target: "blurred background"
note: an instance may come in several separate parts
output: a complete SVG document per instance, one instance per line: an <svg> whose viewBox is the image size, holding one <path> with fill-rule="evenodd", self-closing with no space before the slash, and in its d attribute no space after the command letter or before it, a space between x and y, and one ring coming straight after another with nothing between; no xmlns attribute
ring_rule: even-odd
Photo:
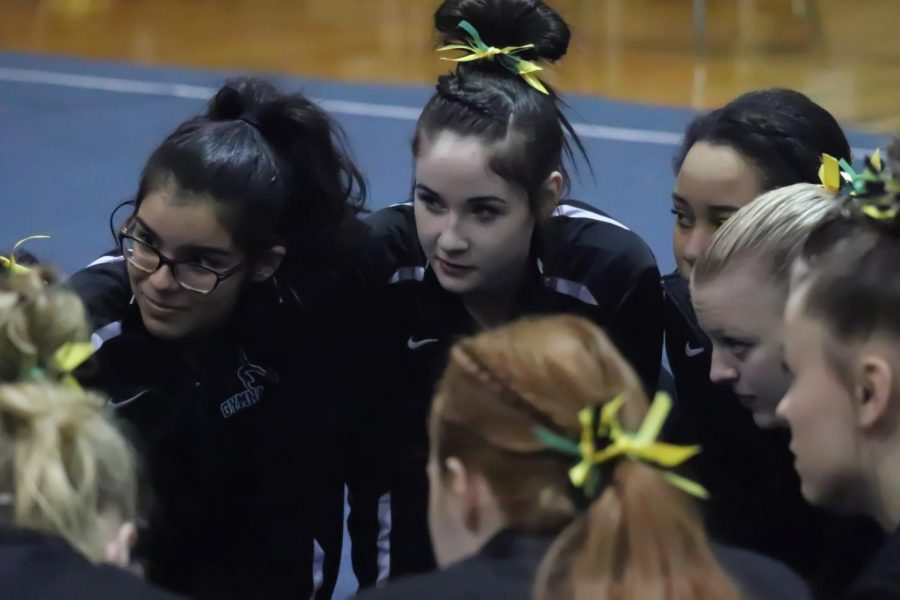
<svg viewBox="0 0 900 600"><path fill-rule="evenodd" d="M373 210L408 198L411 178L409 140L416 120L437 75L449 67L435 56L430 20L439 0L0 0L0 251L27 235L50 234L52 239L31 242L29 251L71 273L114 245L108 226L111 209L135 192L140 171L149 153L178 123L202 110L206 101L227 77L250 72L265 75L287 90L302 90L323 104L348 131L355 157L371 183L369 206ZM796 87L833 112L846 126L858 161L900 127L900 0L556 0L549 3L562 12L574 32L569 55L544 75L566 97L592 166L580 165L571 195L606 210L641 234L655 252L663 273L672 269L670 197L673 181L670 162L685 126L696 111L718 106L748 90L774 86ZM344 571L337 597L346 596L352 588L352 576Z"/></svg>
<svg viewBox="0 0 900 600"><path fill-rule="evenodd" d="M876 132L900 129L900 0L557 0L551 4L563 13L575 33L570 53L549 78L564 91L599 95L624 100L700 108L720 105L746 90L772 86L791 86L812 96L839 117ZM252 70L347 81L428 84L447 66L431 54L430 23L437 2L430 0L3 0L0 4L0 49L128 61L142 64Z"/></svg>
<svg viewBox="0 0 900 600"><path fill-rule="evenodd" d="M204 99L230 75L249 72L267 75L288 89L300 89L319 99L347 127L357 158L372 184L371 208L406 199L410 181L409 135L436 75L449 67L434 55L431 19L438 0L0 0L0 204L0 248L27 234L50 233L54 238L35 249L72 271L112 244L105 225L110 208L133 193L141 166L154 145L179 122L202 109ZM573 194L619 217L648 239L664 269L670 266L668 203L672 180L670 161L682 130L694 111L720 105L746 90L783 85L801 90L833 112L845 124L858 151L872 150L900 127L900 0L557 0L550 3L564 14L574 33L569 55L545 75L567 98L588 148L593 170L582 168Z"/></svg>

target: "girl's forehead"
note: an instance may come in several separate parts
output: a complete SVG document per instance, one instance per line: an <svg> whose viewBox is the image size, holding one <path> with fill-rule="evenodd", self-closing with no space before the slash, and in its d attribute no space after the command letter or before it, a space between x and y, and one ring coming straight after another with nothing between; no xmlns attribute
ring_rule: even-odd
<svg viewBox="0 0 900 600"><path fill-rule="evenodd" d="M226 229L216 209L215 202L210 199L194 195L189 197L173 194L171 190L152 191L144 198L135 216L137 226L149 230L164 244L171 247L196 246L215 248L228 251L234 250L234 242L232 234Z"/></svg>

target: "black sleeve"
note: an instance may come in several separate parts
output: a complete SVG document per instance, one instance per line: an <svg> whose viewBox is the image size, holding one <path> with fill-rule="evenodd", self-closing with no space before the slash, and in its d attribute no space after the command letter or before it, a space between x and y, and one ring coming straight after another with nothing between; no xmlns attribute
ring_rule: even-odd
<svg viewBox="0 0 900 600"><path fill-rule="evenodd" d="M349 509L347 526L351 541L351 554L354 573L361 588L373 586L386 571L387 549L385 536L389 526L384 520L386 513L384 505L389 488L394 423L389 415L390 379L394 374L390 369L393 359L386 355L386 341L392 330L392 316L387 295L387 283L396 267L391 241L402 240L402 235L394 235L407 224L402 210L390 208L378 212L369 220L357 277L353 284L354 291L346 296L356 296L352 306L343 310L351 317L341 323L342 336L349 341L344 362L353 370L348 375L348 393L345 408L346 445L344 457Z"/></svg>
<svg viewBox="0 0 900 600"><path fill-rule="evenodd" d="M67 280L66 285L76 293L83 301L93 330L120 318L124 314L132 296L124 256L111 254L103 257L91 265L75 273Z"/></svg>
<svg viewBox="0 0 900 600"><path fill-rule="evenodd" d="M571 295L582 286L587 289L576 294L581 305L575 311L602 326L621 353L635 370L647 392L652 395L656 390L660 375L664 325L663 294L656 260L648 246L636 233L589 205L567 200L546 226L542 235L543 273L554 289L564 295Z"/></svg>
<svg viewBox="0 0 900 600"><path fill-rule="evenodd" d="M659 273L656 266L644 268L633 280L608 320L607 332L622 354L636 371L647 393L652 397L656 390L660 374L664 327L663 298Z"/></svg>

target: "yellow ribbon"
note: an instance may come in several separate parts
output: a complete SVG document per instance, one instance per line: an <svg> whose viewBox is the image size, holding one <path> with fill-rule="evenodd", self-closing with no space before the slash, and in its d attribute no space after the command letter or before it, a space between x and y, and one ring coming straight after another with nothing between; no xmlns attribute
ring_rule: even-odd
<svg viewBox="0 0 900 600"><path fill-rule="evenodd" d="M618 413L625 402L625 396L618 396L600 409L598 423L594 423L596 407L589 407L581 410L578 416L581 427L580 442L576 443L543 427L536 428L536 434L547 446L565 454L579 457L579 461L569 471L570 480L575 487L585 490L588 497L596 497L598 480L596 466L622 458L650 463L663 468L671 468L679 465L700 452L700 446L680 446L656 441L671 409L671 399L667 394L660 392L656 396L639 430L635 433L626 432L619 422ZM688 494L705 499L709 497L707 490L700 484L665 470L662 475L672 484ZM596 448L597 438L610 440L604 448Z"/></svg>
<svg viewBox="0 0 900 600"><path fill-rule="evenodd" d="M582 460L570 470L570 478L577 487L583 485L592 466L602 464L622 457L649 463L668 468L678 466L700 452L700 446L680 446L656 441L671 410L671 399L667 394L660 392L656 396L642 424L636 433L625 432L619 421L618 413L625 401L624 397L620 396L602 407L600 417L600 433L607 433L612 443L599 450L595 448L594 435L590 432L591 408L584 409L578 414L582 426L582 440L580 445ZM702 498L708 498L708 493L700 484L668 472L664 476L674 485L692 495Z"/></svg>
<svg viewBox="0 0 900 600"><path fill-rule="evenodd" d="M30 269L24 266L17 264L15 258L16 252L21 245L31 240L38 239L49 239L50 236L44 235L33 235L18 241L14 246L12 251L9 257L0 256L0 265L7 268L12 273L22 273L30 271Z"/></svg>
<svg viewBox="0 0 900 600"><path fill-rule="evenodd" d="M534 48L534 44L528 44L520 46L510 46L499 48L485 44L478 33L472 25L466 21L461 21L458 26L471 36L471 44L449 44L437 49L437 52L452 51L456 50L466 52L464 56L453 58L442 57L441 60L456 62L469 62L479 60L491 60L498 57L506 68L523 78L529 85L545 95L549 95L549 91L534 73L544 70L533 62L521 58L515 55L521 51Z"/></svg>
<svg viewBox="0 0 900 600"><path fill-rule="evenodd" d="M80 390L80 385L72 373L92 355L94 350L91 342L68 342L59 347L52 356L50 360L51 368L60 374L60 382L67 387ZM29 373L30 377L41 379L45 378L45 369L36 365Z"/></svg>
<svg viewBox="0 0 900 600"><path fill-rule="evenodd" d="M835 193L839 191L841 184L843 174L837 159L829 154L822 153L822 164L819 169L818 174L820 180L823 186L828 190Z"/></svg>

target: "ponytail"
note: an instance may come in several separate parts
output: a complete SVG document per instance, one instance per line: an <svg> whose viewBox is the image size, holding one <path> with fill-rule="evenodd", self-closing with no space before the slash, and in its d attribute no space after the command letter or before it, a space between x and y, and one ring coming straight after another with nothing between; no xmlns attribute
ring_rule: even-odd
<svg viewBox="0 0 900 600"><path fill-rule="evenodd" d="M350 220L363 210L366 197L366 186L363 176L350 158L344 131L322 109L301 94L285 94L263 80L244 78L228 82L211 99L205 113L182 124L154 151L144 169L135 202L136 211L145 197L157 189L173 188L214 202L219 218L235 239L235 244L253 256L276 245L285 245L288 253L280 269L305 272L333 266L332 259L349 250L341 234Z"/></svg>
<svg viewBox="0 0 900 600"><path fill-rule="evenodd" d="M637 376L601 329L584 318L562 315L520 321L459 341L451 351L448 364L437 390L431 416L431 456L442 467L451 456L485 477L509 528L522 532L558 535L536 576L536 600L738 600L737 591L715 560L691 499L682 490L698 493L690 482L637 460L641 457L664 464L677 465L697 449L657 444L653 440L669 408L664 396L650 409Z"/></svg>
<svg viewBox="0 0 900 600"><path fill-rule="evenodd" d="M668 483L658 471L642 463L623 460L613 468L611 480L599 498L560 535L545 557L536 577L535 600L571 599L576 600L737 600L740 596L713 556L699 517L690 499Z"/></svg>

